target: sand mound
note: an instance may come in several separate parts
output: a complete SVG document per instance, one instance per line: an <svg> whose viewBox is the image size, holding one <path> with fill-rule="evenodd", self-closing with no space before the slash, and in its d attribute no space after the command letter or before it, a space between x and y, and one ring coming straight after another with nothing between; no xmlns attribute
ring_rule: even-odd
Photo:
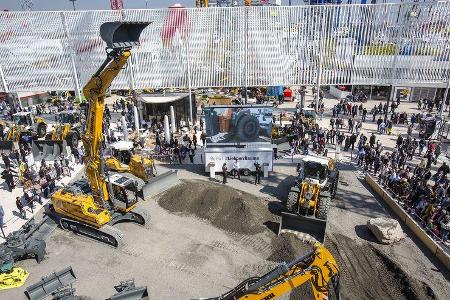
<svg viewBox="0 0 450 300"><path fill-rule="evenodd" d="M428 285L411 277L402 270L400 266L385 255L379 250L375 248L369 243L359 244L347 237L339 234L326 236L325 245L333 255L339 265L341 272L340 282L342 299L436 299L433 291Z"/></svg>
<svg viewBox="0 0 450 300"><path fill-rule="evenodd" d="M267 229L263 223L274 218L265 205L258 197L240 191L227 186L208 182L190 180L169 190L160 197L159 205L169 211L193 214L203 219L209 220L214 226L230 232L245 234L254 234L262 232Z"/></svg>

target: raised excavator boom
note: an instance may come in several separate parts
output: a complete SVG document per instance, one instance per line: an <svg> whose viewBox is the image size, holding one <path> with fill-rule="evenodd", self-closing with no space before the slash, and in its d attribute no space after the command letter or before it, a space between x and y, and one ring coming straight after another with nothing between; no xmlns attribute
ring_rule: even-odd
<svg viewBox="0 0 450 300"><path fill-rule="evenodd" d="M104 99L106 90L125 65L131 54L130 50L134 46L139 45L139 37L142 31L150 23L134 23L108 22L101 25L100 30L100 35L107 45L107 58L85 86L83 92L88 102L87 124L82 139L85 148L86 180L81 179L64 188L59 190L52 195L52 204L51 211L63 229L71 230L101 241L116 247L119 246L122 235L120 231L110 226L119 222L134 222L144 226L146 222L145 212L138 211L136 207L137 201L137 184L133 179L119 175L109 176L104 167L104 161L102 153Z"/></svg>
<svg viewBox="0 0 450 300"><path fill-rule="evenodd" d="M335 260L329 251L321 243L316 243L311 251L304 256L296 259L288 263L283 263L268 273L260 277L252 277L245 280L228 292L216 298L203 298L203 300L263 300L276 299L300 286L304 284L310 283L313 291L314 299L319 300L327 299L332 300L339 300L339 269Z"/></svg>

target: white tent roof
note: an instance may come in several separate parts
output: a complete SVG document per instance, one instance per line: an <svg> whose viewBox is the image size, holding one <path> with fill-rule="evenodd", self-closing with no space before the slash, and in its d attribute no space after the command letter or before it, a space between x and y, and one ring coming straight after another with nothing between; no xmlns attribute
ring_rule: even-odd
<svg viewBox="0 0 450 300"><path fill-rule="evenodd" d="M177 94L168 94L164 95L160 94L143 94L139 95L139 100L143 102L144 103L157 104L168 103L176 101L188 96L188 94L186 93L179 93Z"/></svg>

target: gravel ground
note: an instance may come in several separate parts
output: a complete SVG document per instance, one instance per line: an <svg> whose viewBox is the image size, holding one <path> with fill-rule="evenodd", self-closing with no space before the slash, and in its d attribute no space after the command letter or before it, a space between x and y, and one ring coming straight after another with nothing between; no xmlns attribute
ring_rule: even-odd
<svg viewBox="0 0 450 300"><path fill-rule="evenodd" d="M359 244L347 237L340 234L327 235L325 246L331 251L339 266L341 271L341 295L342 299L436 299L434 292L427 284L411 277L396 263L389 258L385 254L368 243Z"/></svg>
<svg viewBox="0 0 450 300"><path fill-rule="evenodd" d="M186 299L217 296L227 291L246 278L264 274L276 266L277 262L305 254L309 247L290 235L278 237L275 233L281 198L285 199L295 167L280 164L268 182L258 186L230 179L229 186L208 182L201 174L187 170L180 170L179 178L190 179L189 184L169 190L159 201L148 201L141 203L141 207L149 212L152 218L149 229L131 224L119 224L115 226L125 233L126 246L120 249L114 249L79 236L57 229L47 241L48 256L39 266L32 259L18 263L31 273L25 287L1 292L1 299L24 299L24 288L50 273L72 265L78 279L74 286L78 295L85 295L97 299L105 299L114 293L113 286L122 280L134 278L138 286L147 285L152 299ZM342 291L345 299L433 299L433 292L437 299L450 299L445 271L436 267L408 236L403 242L390 246L378 245L358 229L369 217L390 215L360 182L353 169L344 169L341 173L341 185L331 211L327 229L328 233L326 244L335 255L342 272ZM310 299L310 289L304 287L293 292L289 299Z"/></svg>

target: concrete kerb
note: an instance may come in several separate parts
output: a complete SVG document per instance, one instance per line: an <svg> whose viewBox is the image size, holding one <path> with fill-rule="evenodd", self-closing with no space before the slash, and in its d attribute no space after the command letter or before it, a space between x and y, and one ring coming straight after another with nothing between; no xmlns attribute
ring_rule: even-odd
<svg viewBox="0 0 450 300"><path fill-rule="evenodd" d="M396 214L399 219L410 228L412 232L416 235L433 254L436 258L440 261L450 270L450 255L435 241L431 238L413 218L406 213L403 209L375 180L371 175L367 174L365 178L366 181L371 187L383 200Z"/></svg>

